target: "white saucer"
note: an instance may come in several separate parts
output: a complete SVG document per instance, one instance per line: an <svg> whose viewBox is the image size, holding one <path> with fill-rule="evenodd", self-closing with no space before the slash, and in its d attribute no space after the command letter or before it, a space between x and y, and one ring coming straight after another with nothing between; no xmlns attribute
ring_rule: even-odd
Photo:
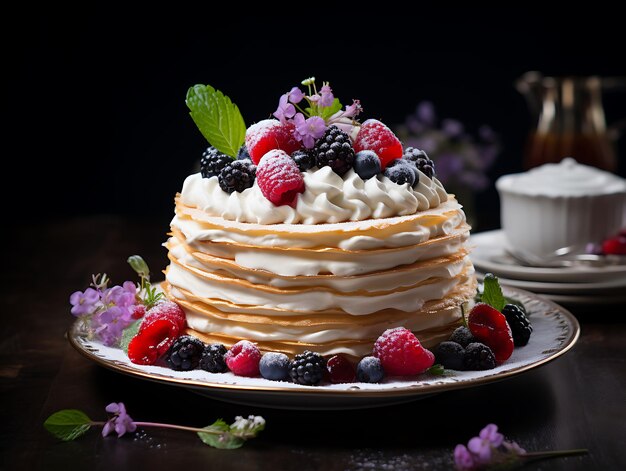
<svg viewBox="0 0 626 471"><path fill-rule="evenodd" d="M603 267L598 267L583 265L560 268L547 268L523 266L507 253L505 248L506 243L504 234L502 230L496 230L471 235L470 240L473 250L470 256L476 268L483 273L491 272L499 276L510 278L508 280L533 281L563 285L567 284L565 290L580 292L579 289L585 289L587 293L591 291L626 288L626 265L610 265ZM563 292L563 286L557 287L550 287L544 286L539 288L535 285L508 283L514 286L540 292ZM578 285L575 289L574 285Z"/></svg>

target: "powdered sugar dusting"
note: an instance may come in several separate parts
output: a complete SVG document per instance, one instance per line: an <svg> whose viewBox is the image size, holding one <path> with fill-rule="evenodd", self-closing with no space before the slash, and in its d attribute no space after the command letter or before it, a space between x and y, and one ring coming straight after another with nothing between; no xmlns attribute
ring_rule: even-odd
<svg viewBox="0 0 626 471"><path fill-rule="evenodd" d="M267 119L258 122L252 125L247 129L245 139L246 145L249 149L257 144L260 139L266 135L272 130L281 126L281 124L278 120L272 119Z"/></svg>

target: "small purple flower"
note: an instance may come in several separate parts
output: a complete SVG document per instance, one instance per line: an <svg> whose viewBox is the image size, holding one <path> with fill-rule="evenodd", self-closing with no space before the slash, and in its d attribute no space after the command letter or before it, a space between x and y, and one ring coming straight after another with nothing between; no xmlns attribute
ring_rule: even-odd
<svg viewBox="0 0 626 471"><path fill-rule="evenodd" d="M468 441L467 449L471 452L474 459L478 464L486 464L490 462L492 457L492 447L491 443L487 440L482 439L478 437L474 437Z"/></svg>
<svg viewBox="0 0 626 471"><path fill-rule="evenodd" d="M498 426L492 423L486 426L480 431L479 436L482 439L490 443L494 447L499 447L503 442L504 438L502 434L498 432Z"/></svg>
<svg viewBox="0 0 626 471"><path fill-rule="evenodd" d="M121 307L113 305L105 310L94 314L91 320L91 327L96 335L105 345L110 346L114 345L120 341L123 331L135 320L132 318L133 310L131 306Z"/></svg>
<svg viewBox="0 0 626 471"><path fill-rule="evenodd" d="M456 120L452 119L446 119L442 121L442 131L448 136L452 138L457 138L461 136L464 131L464 127L462 123Z"/></svg>
<svg viewBox="0 0 626 471"><path fill-rule="evenodd" d="M288 101L288 94L285 94L280 97L279 102L278 109L272 114L283 123L288 119L293 118L296 113L295 107L290 103Z"/></svg>
<svg viewBox="0 0 626 471"><path fill-rule="evenodd" d="M125 406L122 402L118 403L110 403L105 409L107 413L114 414L105 424L102 431L102 436L105 437L114 431L118 434L118 438L124 435L125 433L134 432L137 427L132 418L127 414Z"/></svg>
<svg viewBox="0 0 626 471"><path fill-rule="evenodd" d="M293 87L289 93L288 94L288 98L291 103L296 104L303 100L304 98L304 93L297 87Z"/></svg>
<svg viewBox="0 0 626 471"><path fill-rule="evenodd" d="M416 114L418 119L424 124L428 126L433 126L436 119L436 116L434 106L431 101L424 101L419 103L416 109Z"/></svg>
<svg viewBox="0 0 626 471"><path fill-rule="evenodd" d="M294 118L295 128L294 135L296 139L302 141L305 147L309 149L314 147L315 140L320 138L323 136L326 129L326 125L323 119L318 116L313 116L305 119L303 113L298 113Z"/></svg>
<svg viewBox="0 0 626 471"><path fill-rule="evenodd" d="M511 442L503 441L502 445L507 451L520 456L526 454L526 450L518 445L516 442Z"/></svg>
<svg viewBox="0 0 626 471"><path fill-rule="evenodd" d="M455 447L454 454L454 458L457 471L471 471L475 469L475 464L474 459L472 455L464 445L459 444Z"/></svg>
<svg viewBox="0 0 626 471"><path fill-rule="evenodd" d="M313 103L318 103L321 98L319 94L315 94L308 97L308 99Z"/></svg>
<svg viewBox="0 0 626 471"><path fill-rule="evenodd" d="M80 317L84 315L92 314L95 310L100 299L100 293L96 290L92 288L87 288L84 292L76 291L70 297L70 304L73 306L70 313L77 317Z"/></svg>
<svg viewBox="0 0 626 471"><path fill-rule="evenodd" d="M328 107L332 105L334 100L334 96L331 88L328 84L324 84L320 90L321 97L319 101L319 105L323 107Z"/></svg>

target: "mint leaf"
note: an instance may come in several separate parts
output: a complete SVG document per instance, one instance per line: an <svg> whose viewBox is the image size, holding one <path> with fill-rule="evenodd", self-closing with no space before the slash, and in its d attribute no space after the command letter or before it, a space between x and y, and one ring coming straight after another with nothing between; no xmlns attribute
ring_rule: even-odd
<svg viewBox="0 0 626 471"><path fill-rule="evenodd" d="M427 370L427 374L428 373L432 375L439 376L444 375L445 371L445 369L443 365L439 364L435 364Z"/></svg>
<svg viewBox="0 0 626 471"><path fill-rule="evenodd" d="M226 96L221 92L208 85L196 85L188 89L186 103L191 112L191 116L198 128L209 143L220 151L234 158L245 139L246 126L238 107Z"/></svg>
<svg viewBox="0 0 626 471"><path fill-rule="evenodd" d="M54 436L64 441L71 441L85 434L90 429L92 421L86 414L79 410L71 409L66 409L53 413L44 423L44 427Z"/></svg>
<svg viewBox="0 0 626 471"><path fill-rule="evenodd" d="M230 433L230 426L221 419L217 419L213 424L203 428L205 431L213 433L196 432L202 441L202 442L210 446L220 449L233 449L240 448L245 443L244 439L235 436Z"/></svg>
<svg viewBox="0 0 626 471"><path fill-rule="evenodd" d="M506 304L506 300L503 294L497 277L491 273L487 273L484 278L484 286L483 293L481 298L483 302L491 306L500 312Z"/></svg>
<svg viewBox="0 0 626 471"><path fill-rule="evenodd" d="M342 105L338 98L335 98L331 106L322 108L322 112L321 117L325 120L326 120L332 116L332 115L341 110L342 106Z"/></svg>
<svg viewBox="0 0 626 471"><path fill-rule="evenodd" d="M128 355L128 346L133 337L137 334L142 321L141 319L136 321L127 328L123 330L122 335L120 342L120 348Z"/></svg>

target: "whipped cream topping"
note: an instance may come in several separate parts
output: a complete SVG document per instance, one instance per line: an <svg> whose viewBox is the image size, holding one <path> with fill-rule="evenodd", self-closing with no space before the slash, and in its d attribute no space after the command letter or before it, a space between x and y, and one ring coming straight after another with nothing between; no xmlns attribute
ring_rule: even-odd
<svg viewBox="0 0 626 471"><path fill-rule="evenodd" d="M577 163L573 158L567 158L556 164L546 164L524 173L508 175L499 178L496 184L499 191L506 191L512 193L528 195L563 196L585 196L613 194L626 192L626 180L611 173Z"/></svg>
<svg viewBox="0 0 626 471"><path fill-rule="evenodd" d="M257 183L242 192L226 193L220 188L217 177L203 178L199 173L188 176L184 183L181 195L182 200L185 205L196 207L211 216L218 216L228 220L261 224L314 224L364 220L372 218L384 218L407 215L437 207L448 199L448 195L440 182L435 178L431 179L419 171L419 182L414 189L407 184L399 185L381 175L364 181L351 169L343 178L334 173L329 166L303 172L305 192L298 196L296 207L276 206L264 197Z"/></svg>

